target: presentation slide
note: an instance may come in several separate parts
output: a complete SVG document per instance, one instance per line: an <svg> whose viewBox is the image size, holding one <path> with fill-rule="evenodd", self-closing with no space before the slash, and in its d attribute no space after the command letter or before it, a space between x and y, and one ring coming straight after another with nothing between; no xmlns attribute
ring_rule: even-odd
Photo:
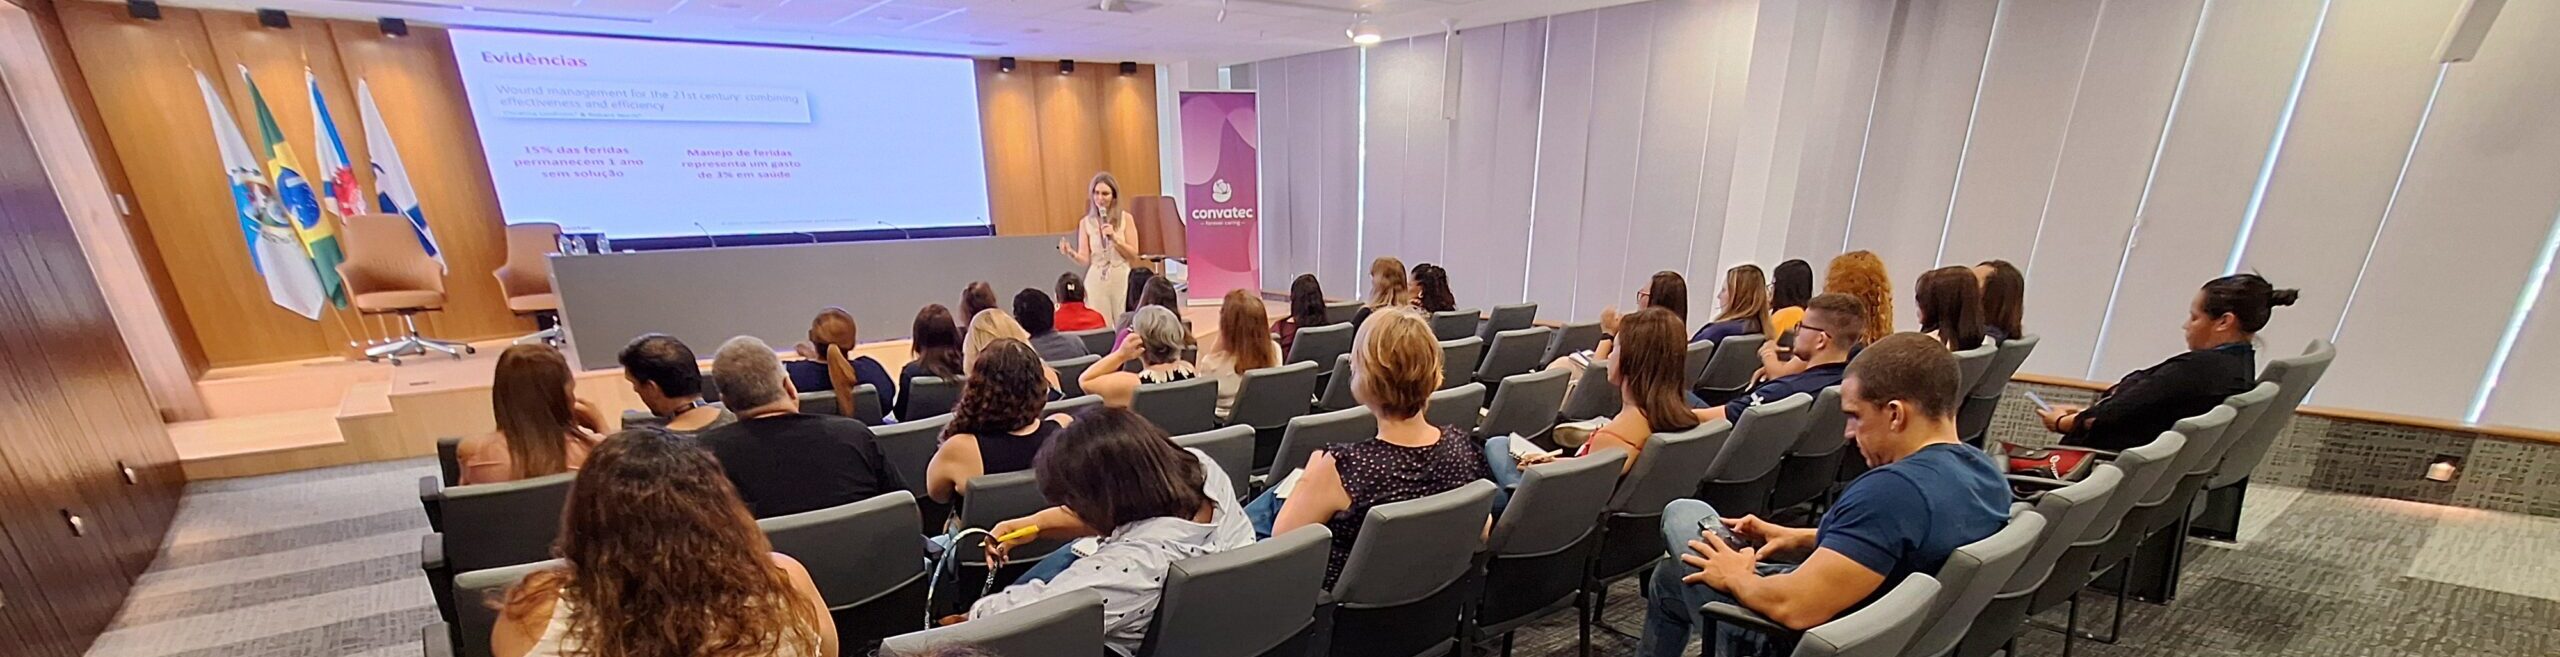
<svg viewBox="0 0 2560 657"><path fill-rule="evenodd" d="M450 31L455 55L506 222L556 222L572 233L601 233L615 239L772 234L891 231L990 225L988 191L973 62L966 58L464 29Z"/></svg>

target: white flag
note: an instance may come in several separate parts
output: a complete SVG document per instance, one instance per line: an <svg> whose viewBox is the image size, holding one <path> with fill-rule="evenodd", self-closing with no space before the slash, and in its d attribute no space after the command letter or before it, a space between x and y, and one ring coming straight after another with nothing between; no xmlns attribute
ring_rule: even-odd
<svg viewBox="0 0 2560 657"><path fill-rule="evenodd" d="M426 221L401 159L384 123L366 81L359 78L357 91L360 115L364 126L371 166L375 175L377 204L380 212L407 217L425 251L441 265L445 265L445 259L429 225Z"/></svg>
<svg viewBox="0 0 2560 657"><path fill-rule="evenodd" d="M326 298L317 270L295 233L279 200L238 128L238 123L209 79L197 70L196 79L210 118L210 126L223 162L225 181L234 197L235 213L231 219L238 223L256 269L264 279L272 303L313 320L319 319Z"/></svg>

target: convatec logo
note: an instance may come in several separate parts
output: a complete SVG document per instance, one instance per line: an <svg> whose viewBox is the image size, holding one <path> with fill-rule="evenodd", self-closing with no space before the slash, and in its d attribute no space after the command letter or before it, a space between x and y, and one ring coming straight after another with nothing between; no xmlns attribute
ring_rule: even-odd
<svg viewBox="0 0 2560 657"><path fill-rule="evenodd" d="M575 57L512 52L497 53L482 51L480 55L484 62L493 63L532 66L561 67L572 67L581 68L589 66L584 59Z"/></svg>

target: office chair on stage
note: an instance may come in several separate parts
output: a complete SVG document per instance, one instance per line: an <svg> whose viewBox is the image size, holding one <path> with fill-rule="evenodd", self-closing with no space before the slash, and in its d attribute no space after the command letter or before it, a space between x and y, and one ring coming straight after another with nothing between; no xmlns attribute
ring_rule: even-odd
<svg viewBox="0 0 2560 657"><path fill-rule="evenodd" d="M424 249L406 217L370 214L347 218L343 224L347 259L336 267L354 308L364 314L398 314L405 334L387 343L370 347L363 353L368 361L388 360L397 366L403 356L441 353L458 359L477 350L464 343L423 337L416 325L416 313L439 310L446 300L442 269Z"/></svg>
<svg viewBox="0 0 2560 657"><path fill-rule="evenodd" d="M506 226L507 258L505 263L493 272L509 310L519 316L535 316L538 322L549 322L547 327L517 340L518 344L536 342L557 346L564 341L557 317L559 298L552 286L548 257L559 252L560 225L552 223L523 223Z"/></svg>

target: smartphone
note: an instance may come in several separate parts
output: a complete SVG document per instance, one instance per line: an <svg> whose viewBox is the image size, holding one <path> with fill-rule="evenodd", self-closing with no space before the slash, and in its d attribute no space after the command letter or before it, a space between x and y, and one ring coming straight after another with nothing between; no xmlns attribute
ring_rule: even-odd
<svg viewBox="0 0 2560 657"><path fill-rule="evenodd" d="M1586 350L1570 354L1569 357L1579 366L1587 368L1592 365L1594 352Z"/></svg>
<svg viewBox="0 0 2560 657"><path fill-rule="evenodd" d="M2036 392L2032 390L2027 390L2024 394L2030 401L2042 411L2049 412L2053 411L2053 406L2044 399Z"/></svg>
<svg viewBox="0 0 2560 657"><path fill-rule="evenodd" d="M1710 517L1701 520L1699 524L1702 531L1712 534L1722 540L1728 547L1738 550L1746 548L1750 545L1740 539L1716 517Z"/></svg>

